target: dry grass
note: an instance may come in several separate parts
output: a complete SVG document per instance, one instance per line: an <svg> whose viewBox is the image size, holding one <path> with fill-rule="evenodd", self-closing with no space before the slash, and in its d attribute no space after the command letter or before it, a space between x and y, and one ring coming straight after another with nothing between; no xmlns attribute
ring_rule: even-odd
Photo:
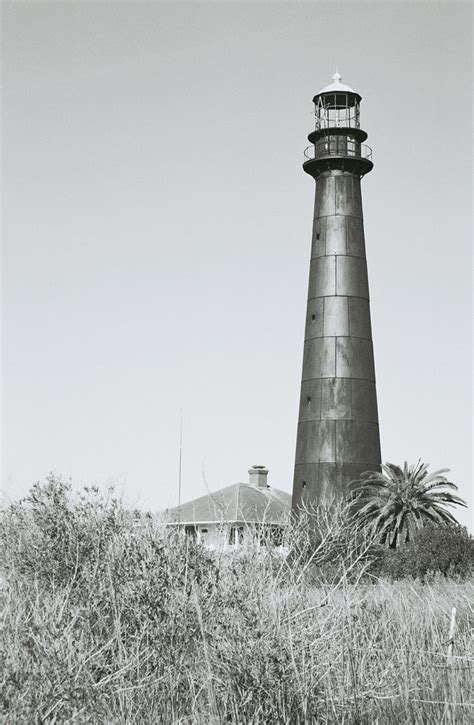
<svg viewBox="0 0 474 725"><path fill-rule="evenodd" d="M3 514L2 659L2 721L8 723L308 723L470 723L474 714L468 698L474 658L469 653L473 584L436 580L430 584L408 581L393 583L363 577L360 560L347 573L348 562L357 560L352 551L328 570L317 555L309 568L304 547L285 560L252 542L237 553L209 552L153 524L136 531L118 504L93 498L74 504L55 490L47 496L37 492L37 501ZM446 662L451 607L458 608L453 665Z"/></svg>

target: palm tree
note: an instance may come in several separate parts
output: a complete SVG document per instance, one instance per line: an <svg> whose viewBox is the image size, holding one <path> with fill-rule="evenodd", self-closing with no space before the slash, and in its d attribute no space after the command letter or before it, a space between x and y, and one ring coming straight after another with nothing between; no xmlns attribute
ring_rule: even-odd
<svg viewBox="0 0 474 725"><path fill-rule="evenodd" d="M409 466L406 461L403 468L390 463L381 466L381 471L370 471L362 474L359 480L353 482L351 486L354 495L353 504L353 511L356 522L372 536L391 548L395 548L409 541L416 529L422 528L426 524L450 525L457 524L456 519L446 507L455 505L468 506L463 500L445 489L458 489L455 484L448 481L444 475L449 469L444 469L428 474L428 464L419 463Z"/></svg>

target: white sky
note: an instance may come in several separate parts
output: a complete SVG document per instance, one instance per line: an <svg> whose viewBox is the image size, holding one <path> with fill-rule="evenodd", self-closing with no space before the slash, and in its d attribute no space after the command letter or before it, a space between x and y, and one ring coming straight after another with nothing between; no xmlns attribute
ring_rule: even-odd
<svg viewBox="0 0 474 725"><path fill-rule="evenodd" d="M374 150L375 170L362 181L383 459L394 462L426 460L433 469L448 467L463 497L472 499L471 474L471 86L471 4L451 2L163 3L3 2L3 488L7 501L22 495L52 469L77 485L116 483L131 504L156 510L177 503L179 409L184 408L183 501L206 492L203 473L211 490L246 478L250 464L267 464L272 486L291 491L302 356L314 183L301 169L302 153L313 125L311 96L329 82L337 64L345 82L362 94L361 123ZM468 525L472 514L465 511L458 518Z"/></svg>

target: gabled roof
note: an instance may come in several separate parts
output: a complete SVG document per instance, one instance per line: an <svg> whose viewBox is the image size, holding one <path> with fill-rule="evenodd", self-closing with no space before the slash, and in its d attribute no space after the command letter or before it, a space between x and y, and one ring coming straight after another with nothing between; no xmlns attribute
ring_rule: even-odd
<svg viewBox="0 0 474 725"><path fill-rule="evenodd" d="M203 496L168 510L165 517L169 523L193 524L200 523L262 523L272 524L284 522L290 510L291 504L291 497L289 493L268 487L262 487L245 483L237 483Z"/></svg>

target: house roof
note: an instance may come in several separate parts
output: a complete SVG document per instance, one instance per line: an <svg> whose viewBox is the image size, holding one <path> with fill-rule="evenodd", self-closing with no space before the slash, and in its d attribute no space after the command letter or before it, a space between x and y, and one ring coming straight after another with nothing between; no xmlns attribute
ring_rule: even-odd
<svg viewBox="0 0 474 725"><path fill-rule="evenodd" d="M200 523L263 523L272 524L284 522L289 512L291 505L291 495L281 490L239 482L203 496L168 510L165 515L169 523L193 524Z"/></svg>

